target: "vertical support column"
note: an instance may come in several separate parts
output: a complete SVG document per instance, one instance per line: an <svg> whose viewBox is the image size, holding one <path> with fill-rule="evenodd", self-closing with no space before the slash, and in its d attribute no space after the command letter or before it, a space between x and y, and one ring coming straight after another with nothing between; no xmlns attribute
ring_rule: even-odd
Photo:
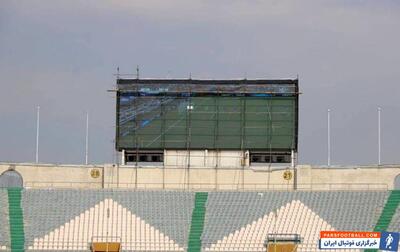
<svg viewBox="0 0 400 252"><path fill-rule="evenodd" d="M204 157L203 166L206 167L207 167L208 161L208 149L205 149L204 152Z"/></svg>
<svg viewBox="0 0 400 252"><path fill-rule="evenodd" d="M124 148L121 153L121 165L126 165L126 153Z"/></svg>

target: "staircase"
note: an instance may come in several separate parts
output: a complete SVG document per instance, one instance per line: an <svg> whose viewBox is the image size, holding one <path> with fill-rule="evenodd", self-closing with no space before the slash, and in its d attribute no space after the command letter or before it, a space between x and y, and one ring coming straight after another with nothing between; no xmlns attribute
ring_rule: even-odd
<svg viewBox="0 0 400 252"><path fill-rule="evenodd" d="M376 225L374 229L375 233L376 232L386 231L398 206L399 206L400 200L400 190L392 190L390 194L388 199L384 207ZM369 249L364 251L375 252L379 250L373 249Z"/></svg>
<svg viewBox="0 0 400 252"><path fill-rule="evenodd" d="M23 214L21 206L21 188L8 188L9 215L10 236L11 242L11 252L23 252L24 248L25 238L24 233Z"/></svg>
<svg viewBox="0 0 400 252"><path fill-rule="evenodd" d="M195 205L193 210L190 231L189 235L188 248L187 252L200 252L201 250L201 236L203 231L205 215L206 210L205 206L206 200L207 202L208 193L206 192L197 192L195 195Z"/></svg>
<svg viewBox="0 0 400 252"><path fill-rule="evenodd" d="M388 200L383 209L380 217L377 224L374 229L374 231L386 231L398 206L400 202L400 190L393 190L389 196Z"/></svg>

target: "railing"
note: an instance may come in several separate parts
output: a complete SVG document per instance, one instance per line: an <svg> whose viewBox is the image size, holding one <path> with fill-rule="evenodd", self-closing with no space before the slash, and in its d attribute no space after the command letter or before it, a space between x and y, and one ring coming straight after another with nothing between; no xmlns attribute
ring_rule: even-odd
<svg viewBox="0 0 400 252"><path fill-rule="evenodd" d="M110 188L117 189L129 189L152 190L174 190L197 191L276 191L294 191L293 183L279 184L253 183L247 183L243 184L239 183L177 183L116 183L86 182L50 182L28 181L24 183L24 188L69 188L92 189ZM312 183L306 184L297 184L297 191L337 191L344 190L348 191L355 190L367 190L371 191L380 190L388 190L388 185L383 183Z"/></svg>

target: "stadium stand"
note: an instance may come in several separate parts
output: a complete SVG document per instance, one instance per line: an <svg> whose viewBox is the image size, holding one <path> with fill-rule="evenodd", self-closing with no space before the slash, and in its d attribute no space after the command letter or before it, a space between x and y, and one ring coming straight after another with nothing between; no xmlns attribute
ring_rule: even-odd
<svg viewBox="0 0 400 252"><path fill-rule="evenodd" d="M9 235L8 206L8 201L7 190L5 189L0 188L0 250L6 250L10 245L9 243L10 239Z"/></svg>
<svg viewBox="0 0 400 252"><path fill-rule="evenodd" d="M269 234L277 233L300 234L302 241L297 251L316 251L318 242L319 230L340 230L353 231L365 230L372 231L378 219L388 197L388 193L384 191L366 192L327 191L325 192L215 192L210 193L207 205L206 220L202 240L205 251L263 251L265 237Z"/></svg>
<svg viewBox="0 0 400 252"><path fill-rule="evenodd" d="M390 224L387 230L389 231L396 232L400 232L400 207L398 207L393 217L393 219Z"/></svg>
<svg viewBox="0 0 400 252"><path fill-rule="evenodd" d="M319 251L318 246L319 231L323 230L370 231L379 229L399 232L400 214L399 203L400 195L399 191L298 191L286 192L280 191L246 192L221 191L209 192L116 190L107 189L87 190L65 189L0 189L0 240L1 250L16 252L27 251L90 251L90 246L96 242L118 243L124 251L187 251L191 252L242 251L266 251L265 245L266 237L275 234L292 235L301 239L296 251L310 252Z"/></svg>
<svg viewBox="0 0 400 252"><path fill-rule="evenodd" d="M379 219L377 224L374 229L376 231L380 231L384 230L398 232L400 231L400 206L399 208L400 200L400 192L399 190L395 190L390 193L390 194L389 198L382 212L382 214Z"/></svg>
<svg viewBox="0 0 400 252"><path fill-rule="evenodd" d="M26 246L33 250L88 250L92 238L113 237L121 240L124 251L184 251L187 246L188 235L194 199L194 193L180 192L156 191L82 190L24 190L22 203L25 217Z"/></svg>

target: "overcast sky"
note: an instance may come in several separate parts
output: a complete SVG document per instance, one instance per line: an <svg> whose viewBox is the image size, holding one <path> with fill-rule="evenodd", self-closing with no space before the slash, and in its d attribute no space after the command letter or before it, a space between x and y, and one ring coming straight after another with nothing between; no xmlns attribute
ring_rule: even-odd
<svg viewBox="0 0 400 252"><path fill-rule="evenodd" d="M114 153L115 95L107 91L115 86L115 70L118 65L123 73L133 73L139 64L141 77L166 77L187 78L191 72L193 78L294 78L299 75L301 89L299 143L300 163L327 164L326 110L332 108L332 164L377 164L377 107L382 106L382 162L387 163L400 163L400 1L354 1L350 0L328 1L319 0L293 1L280 0L272 1L187 1L146 0L140 1L52 1L14 1L1 0L0 8L0 161L30 162L35 160L36 105L41 105L40 162L73 163L84 163L85 135L85 112L90 112L90 161L94 163L112 162Z"/></svg>

